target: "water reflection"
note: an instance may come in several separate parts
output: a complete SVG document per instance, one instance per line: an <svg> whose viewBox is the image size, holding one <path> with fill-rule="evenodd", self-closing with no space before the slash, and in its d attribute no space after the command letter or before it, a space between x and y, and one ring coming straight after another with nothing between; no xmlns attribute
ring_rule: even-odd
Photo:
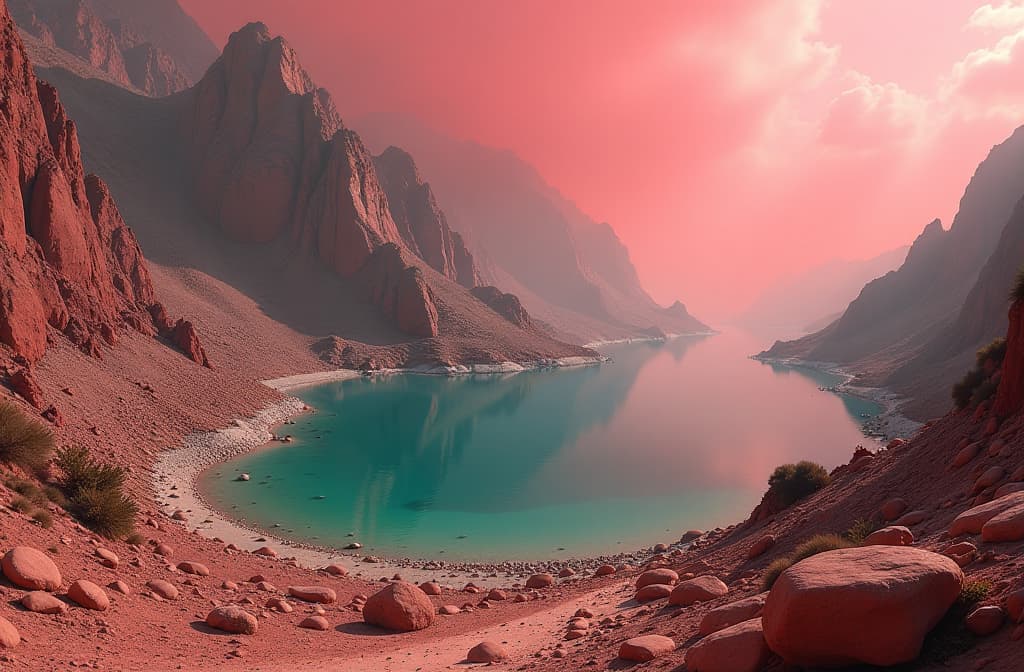
<svg viewBox="0 0 1024 672"><path fill-rule="evenodd" d="M443 550L452 557L529 557L576 552L605 552L627 543L649 543L669 531L731 522L748 512L763 491L767 475L779 462L810 458L831 466L845 459L862 438L839 397L818 391L815 379L766 367L745 357L757 346L739 333L706 338L682 338L663 343L639 343L607 348L614 361L604 366L500 376L435 377L409 376L354 380L307 390L302 397L320 411L288 429L298 440L289 447L246 456L203 480L207 494L225 510L237 503L248 520L294 530L295 536L344 545L349 531L378 552L431 556ZM231 481L232 467L251 472L256 484Z"/></svg>

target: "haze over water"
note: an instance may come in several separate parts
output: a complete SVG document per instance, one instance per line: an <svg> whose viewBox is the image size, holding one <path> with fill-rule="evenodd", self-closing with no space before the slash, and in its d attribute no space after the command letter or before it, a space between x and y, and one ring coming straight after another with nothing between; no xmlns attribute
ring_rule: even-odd
<svg viewBox="0 0 1024 672"><path fill-rule="evenodd" d="M217 466L202 477L201 487L214 506L242 520L291 538L340 547L358 540L369 554L454 560L541 559L619 553L677 539L687 528L707 529L744 520L765 491L769 474L779 464L809 458L831 468L848 460L856 444L869 442L860 432L861 413L878 413L876 405L818 390L840 381L824 373L768 365L747 358L762 345L745 334L729 333L708 337L606 347L614 362L599 366L498 376L447 377L407 375L357 379L303 390L298 394L317 411L279 430L297 439ZM241 471L252 474L249 483L232 480Z"/></svg>

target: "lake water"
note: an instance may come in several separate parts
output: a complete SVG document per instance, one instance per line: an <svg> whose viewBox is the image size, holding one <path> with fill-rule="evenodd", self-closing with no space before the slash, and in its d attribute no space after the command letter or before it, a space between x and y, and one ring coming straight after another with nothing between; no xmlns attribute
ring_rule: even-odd
<svg viewBox="0 0 1024 672"><path fill-rule="evenodd" d="M881 411L874 403L819 390L842 381L819 371L765 364L748 358L764 345L743 334L727 333L709 337L678 338L664 343L639 343L603 348L614 361L600 366L503 375L447 377L410 375L364 378L304 389L298 395L317 411L280 430L294 435L296 441L253 453L207 471L199 484L212 505L234 517L274 531L279 536L341 547L357 539L370 554L450 560L544 559L616 553L676 540L687 528L707 529L743 520L762 497L770 473L779 464L808 458L831 468L849 459L857 443L869 443L859 430L864 418ZM248 483L232 480L241 470L252 475Z"/></svg>

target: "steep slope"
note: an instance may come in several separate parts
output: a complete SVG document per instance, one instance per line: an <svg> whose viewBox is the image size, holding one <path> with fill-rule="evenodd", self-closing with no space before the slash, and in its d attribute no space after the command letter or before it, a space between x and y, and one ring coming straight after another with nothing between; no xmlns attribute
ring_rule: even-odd
<svg viewBox="0 0 1024 672"><path fill-rule="evenodd" d="M950 229L945 231L937 220L928 225L912 246L901 268L869 283L836 322L817 333L797 341L776 344L762 355L769 357L791 357L848 364L870 383L892 384L913 397L930 388L933 399L937 388L947 388L950 374L939 367L903 366L921 355L934 365L941 358L965 357L971 340L1001 331L999 312L983 298L1000 293L995 280L1004 270L981 273L996 249L1013 256L1015 234L999 242L1024 187L1024 130L1018 129L1007 140L993 148L978 168L963 195L958 212ZM969 295L980 280L983 287L969 299ZM953 326L962 310L966 311L959 327ZM988 316L979 321L974 319L981 308Z"/></svg>
<svg viewBox="0 0 1024 672"><path fill-rule="evenodd" d="M763 292L739 318L741 325L759 331L768 330L796 335L819 330L834 321L858 295L865 284L898 268L905 260L910 247L904 246L865 260L834 260L819 265ZM807 326L818 323L822 324L816 329L805 330Z"/></svg>
<svg viewBox="0 0 1024 672"><path fill-rule="evenodd" d="M60 333L87 354L99 357L104 345L114 345L120 333L128 329L151 334L159 332L183 346L193 360L209 364L189 322L171 323L156 298L146 265L132 231L125 225L105 183L97 176L84 174L76 126L67 115L54 87L36 79L5 5L0 5L0 48L4 55L0 69L0 88L4 93L4 104L0 114L0 278L0 341L30 364L43 357L52 334Z"/></svg>
<svg viewBox="0 0 1024 672"><path fill-rule="evenodd" d="M466 248L461 236L450 229L444 214L439 207L429 185L422 181L411 155L398 148L391 146L373 160L378 176L387 196L389 208L404 242L410 249L443 275L469 288L476 286L479 278L472 255Z"/></svg>
<svg viewBox="0 0 1024 672"><path fill-rule="evenodd" d="M176 67L185 77L190 84L201 79L209 65L219 56L219 50L206 34L175 0L88 0L95 13L110 25L120 25L172 59Z"/></svg>
<svg viewBox="0 0 1024 672"><path fill-rule="evenodd" d="M707 327L692 317L664 311L643 291L626 250L609 225L594 222L545 183L532 167L510 153L444 136L405 116L377 115L360 120L355 125L371 147L381 151L392 143L412 153L453 228L464 235L478 265L482 283L496 285L517 295L532 314L564 331L590 339L636 337L654 325L668 332L706 331Z"/></svg>
<svg viewBox="0 0 1024 672"><path fill-rule="evenodd" d="M58 85L81 124L84 152L110 181L148 256L167 270L159 274L161 290L177 297L173 303L212 317L200 323L231 340L254 321L231 306L223 316L207 310L208 292L243 296L257 304L262 317L294 331L288 338L304 340L307 349L315 344L327 361L374 367L465 363L530 362L568 356L595 356L594 352L553 339L543 324L516 325L418 257L399 233L370 156L355 133L343 128L326 92L316 90L284 41L271 39L260 25L240 31L203 83L182 95L151 99L66 70L48 69L44 74ZM222 348L215 347L214 360L223 357ZM192 179L199 172L208 183Z"/></svg>
<svg viewBox="0 0 1024 672"><path fill-rule="evenodd" d="M105 73L114 81L122 85L133 87L150 95L162 96L182 90L191 85L193 78L169 53L149 40L147 34L160 35L162 43L174 45L175 52L191 64L190 71L199 70L198 64L202 59L208 64L213 58L183 20L173 21L170 8L176 8L183 18L191 21L172 0L162 14L167 23L154 32L155 19L148 22L144 19L153 2L137 2L127 5L109 2L101 13L94 0L11 0L11 12L21 29L38 40L42 45L63 50Z"/></svg>

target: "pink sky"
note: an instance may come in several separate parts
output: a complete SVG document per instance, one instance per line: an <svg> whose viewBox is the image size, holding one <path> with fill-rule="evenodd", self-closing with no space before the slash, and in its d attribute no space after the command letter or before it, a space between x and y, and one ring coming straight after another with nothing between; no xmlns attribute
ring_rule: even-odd
<svg viewBox="0 0 1024 672"><path fill-rule="evenodd" d="M767 285L828 258L864 258L910 242L933 217L948 225L967 181L986 152L1024 120L1024 1L940 0L647 0L639 4L610 0L434 0L430 2L309 0L180 0L218 45L246 21L261 20L292 44L315 79L331 91L344 118L384 111L412 114L445 133L513 150L594 218L611 223L629 248L647 289L662 303L680 298L700 317L715 321L743 308Z"/></svg>

